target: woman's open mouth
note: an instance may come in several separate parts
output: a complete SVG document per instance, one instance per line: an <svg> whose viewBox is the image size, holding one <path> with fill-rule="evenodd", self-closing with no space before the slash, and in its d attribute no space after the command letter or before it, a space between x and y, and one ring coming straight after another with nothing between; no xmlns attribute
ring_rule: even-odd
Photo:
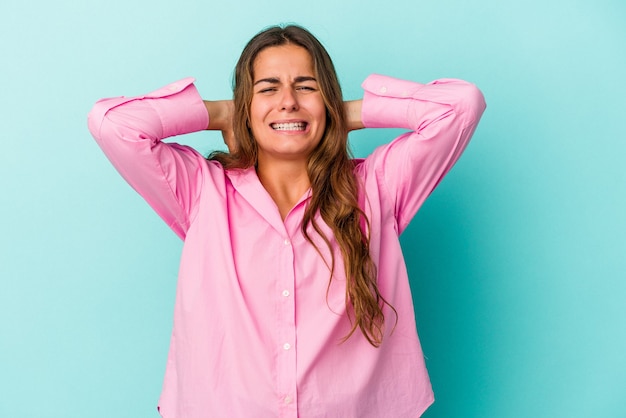
<svg viewBox="0 0 626 418"><path fill-rule="evenodd" d="M307 128L307 123L305 122L290 122L288 123L273 123L270 125L274 130L281 131L303 131Z"/></svg>

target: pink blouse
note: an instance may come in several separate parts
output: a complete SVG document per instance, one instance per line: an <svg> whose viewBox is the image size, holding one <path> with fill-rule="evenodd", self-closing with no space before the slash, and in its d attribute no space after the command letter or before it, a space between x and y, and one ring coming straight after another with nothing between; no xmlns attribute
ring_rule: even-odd
<svg viewBox="0 0 626 418"><path fill-rule="evenodd" d="M394 313L385 306L386 329L381 347L372 347L358 330L344 343L339 342L352 327L346 313L344 272L339 250L328 227L324 228L338 260L334 277L329 288L329 270L320 255L304 238L299 228L310 193L305 194L283 221L277 207L259 181L254 168L242 171L227 171L189 147L160 141L165 138L205 129L208 125L208 114L191 79L184 79L142 97L102 99L89 114L90 132L122 176L136 189L184 242L181 260L171 341L159 411L166 418L243 417L323 417L396 418L420 416L434 400L416 328L411 291L398 238L424 201L458 159L473 133L485 107L483 96L473 84L445 78L425 85L373 74L365 80L362 119L365 126L404 128L410 131L374 151L367 159L355 161L355 173L361 181L360 203L371 223L371 254L377 266L380 293L397 309L398 321L393 333ZM315 232L310 234L327 260L331 252Z"/></svg>

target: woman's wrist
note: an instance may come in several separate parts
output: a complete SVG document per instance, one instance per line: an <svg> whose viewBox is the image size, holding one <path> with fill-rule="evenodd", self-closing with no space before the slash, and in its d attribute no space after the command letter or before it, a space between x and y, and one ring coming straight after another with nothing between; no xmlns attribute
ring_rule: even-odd
<svg viewBox="0 0 626 418"><path fill-rule="evenodd" d="M209 122L207 130L217 130L224 131L232 129L232 124L233 104L232 100L227 100L209 101L205 100L204 103L209 115Z"/></svg>
<svg viewBox="0 0 626 418"><path fill-rule="evenodd" d="M344 106L346 117L347 126L349 131L356 130L364 128L361 117L362 100L356 100L352 101L345 101Z"/></svg>

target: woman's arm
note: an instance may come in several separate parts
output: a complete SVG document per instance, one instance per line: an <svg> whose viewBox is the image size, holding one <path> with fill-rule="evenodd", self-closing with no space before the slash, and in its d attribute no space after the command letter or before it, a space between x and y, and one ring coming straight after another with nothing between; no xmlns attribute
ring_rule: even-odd
<svg viewBox="0 0 626 418"><path fill-rule="evenodd" d="M366 160L361 168L365 176L374 175L377 179L376 184L385 186L380 190L389 200L395 214L399 233L406 227L421 205L459 158L471 138L485 108L484 97L477 87L465 81L453 79L441 79L425 84L378 75L370 75L362 85L365 91L362 103L361 122L367 128L400 128L409 131L391 142L378 148Z"/></svg>
<svg viewBox="0 0 626 418"><path fill-rule="evenodd" d="M120 97L100 100L94 106L88 117L88 126L94 138L114 166L125 179L153 208L180 237L184 238L194 212L202 181L201 171L206 169L207 164L203 157L191 148L172 143L164 143L162 139L206 129L210 125L207 110L191 79L184 79L148 94L135 97Z"/></svg>

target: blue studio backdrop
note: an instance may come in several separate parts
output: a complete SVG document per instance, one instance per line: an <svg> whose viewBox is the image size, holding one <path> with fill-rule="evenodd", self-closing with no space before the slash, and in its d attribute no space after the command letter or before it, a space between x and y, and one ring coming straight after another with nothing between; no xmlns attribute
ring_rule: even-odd
<svg viewBox="0 0 626 418"><path fill-rule="evenodd" d="M231 72L244 45L258 30L275 23L294 22L308 27L325 44L335 61L346 99L360 98L362 79L374 72L424 82L443 77L463 78L479 85L489 105L470 146L455 168L431 196L402 237L412 285L418 328L437 399L425 418L626 417L626 171L624 167L626 106L626 3L620 0L532 0L517 2L489 0L279 1L122 0L44 1L1 0L0 7L0 184L0 418L64 418L155 417L168 348L181 242L114 170L87 132L86 115L98 97L141 94L185 76L196 76L198 89L208 99L230 98ZM354 133L350 138L356 156L364 156L394 133L372 130ZM199 133L184 139L204 152L224 147L217 133Z"/></svg>

